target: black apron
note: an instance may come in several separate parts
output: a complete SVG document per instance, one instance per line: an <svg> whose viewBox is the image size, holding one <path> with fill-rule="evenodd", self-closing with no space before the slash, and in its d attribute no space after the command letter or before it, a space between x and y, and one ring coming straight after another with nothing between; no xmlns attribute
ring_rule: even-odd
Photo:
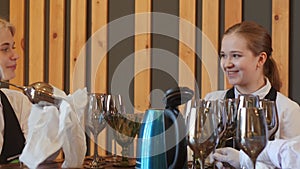
<svg viewBox="0 0 300 169"><path fill-rule="evenodd" d="M17 156L20 155L24 147L25 143L25 138L22 131L19 123L15 113L5 94L0 90L1 100L3 109L4 127L3 143L2 150L0 157L0 164L3 164L8 163L13 160L19 157Z"/></svg>

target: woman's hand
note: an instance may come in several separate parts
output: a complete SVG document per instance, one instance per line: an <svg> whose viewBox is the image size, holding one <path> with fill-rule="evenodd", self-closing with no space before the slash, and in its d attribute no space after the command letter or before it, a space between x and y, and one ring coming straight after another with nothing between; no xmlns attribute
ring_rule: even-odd
<svg viewBox="0 0 300 169"><path fill-rule="evenodd" d="M240 168L239 151L230 147L224 147L226 148L222 148L216 149L215 153L213 154L213 158L217 161L216 164L216 166L220 169L226 169L231 167L227 167L222 163L224 162L228 163L235 168Z"/></svg>

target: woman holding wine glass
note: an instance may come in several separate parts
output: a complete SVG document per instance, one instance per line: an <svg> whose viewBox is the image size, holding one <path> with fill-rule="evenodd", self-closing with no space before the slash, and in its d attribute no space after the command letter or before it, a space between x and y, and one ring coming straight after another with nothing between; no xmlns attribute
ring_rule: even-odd
<svg viewBox="0 0 300 169"><path fill-rule="evenodd" d="M279 92L281 86L281 82L276 64L271 55L272 53L272 46L271 37L266 29L254 22L245 21L234 25L225 31L222 40L220 52L220 65L226 76L229 83L234 86L231 89L227 90L216 91L208 94L205 98L207 100L211 100L233 98L237 98L241 94L250 94L257 95L261 99L267 99L275 101L278 113L279 123L279 127L275 135L275 139L290 139L299 135L300 135L300 124L297 119L300 119L300 108L298 104Z"/></svg>

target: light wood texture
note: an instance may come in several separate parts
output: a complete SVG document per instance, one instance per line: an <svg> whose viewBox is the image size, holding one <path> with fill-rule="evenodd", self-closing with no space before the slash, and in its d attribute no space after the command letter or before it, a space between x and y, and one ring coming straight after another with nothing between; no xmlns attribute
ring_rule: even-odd
<svg viewBox="0 0 300 169"><path fill-rule="evenodd" d="M217 0L203 0L202 8L203 12L202 25L203 25L202 30L203 30L202 43L202 68L201 91L201 96L203 99L205 95L209 92L214 91L218 89L218 56L217 49L218 51L219 23L219 1Z"/></svg>
<svg viewBox="0 0 300 169"><path fill-rule="evenodd" d="M195 91L195 87L196 81L195 77L196 69L196 60L195 56L196 42L196 1L194 0L184 1L186 0L180 0L180 12L179 35L179 60L180 58L179 65L179 85L188 87L193 90Z"/></svg>
<svg viewBox="0 0 300 169"><path fill-rule="evenodd" d="M92 63L91 68L91 92L106 93L107 93L107 83L108 79L107 74L108 76L107 69L107 31L108 9L108 0L92 0L92 34L92 54L91 59Z"/></svg>
<svg viewBox="0 0 300 169"><path fill-rule="evenodd" d="M272 36L273 52L273 56L272 56L275 60L279 68L280 75L282 82L282 87L280 91L287 96L288 96L289 88L289 18L290 10L289 5L290 7L289 1L283 0L273 0L272 3Z"/></svg>
<svg viewBox="0 0 300 169"><path fill-rule="evenodd" d="M16 76L16 78L12 79L11 82L16 84L23 85L24 85L24 79L25 79L24 75L25 66L24 68L25 58L25 40L24 36L25 32L25 28L24 24L25 20L25 12L24 8L25 4L25 1L14 0L10 0L10 22L16 27L16 31L14 36L16 47L16 51L17 53L20 57L17 62L17 69L15 70Z"/></svg>
<svg viewBox="0 0 300 169"><path fill-rule="evenodd" d="M91 29L92 35L90 41L92 43L91 54L91 92L100 93L107 93L107 80L108 82L107 73L107 38L107 32L108 8L108 0L92 0L92 11L91 18L92 22ZM105 151L106 139L102 139L106 137L107 133L106 128L98 135L98 141L100 146L98 146L98 151L100 155L105 155ZM89 145L91 145L90 154L93 154L94 148L94 143L92 140Z"/></svg>
<svg viewBox="0 0 300 169"><path fill-rule="evenodd" d="M150 87L151 82L150 77L150 69L151 63L150 59L151 53L150 54L151 42L150 32L151 30L151 14L146 12L151 12L151 0L140 0L135 2L135 11L136 15L135 20L135 31L136 35L135 38L135 51L134 72L135 70L134 77L134 102L135 112L143 112L150 107Z"/></svg>
<svg viewBox="0 0 300 169"><path fill-rule="evenodd" d="M86 34L87 14L86 16L87 6L86 1L80 0L72 0L71 3L71 12L70 33L70 64L70 94L78 89L85 87L86 76L86 51L85 46L86 38Z"/></svg>
<svg viewBox="0 0 300 169"><path fill-rule="evenodd" d="M226 0L225 3L225 16L224 21L225 27L225 31L230 27L233 25L242 21L242 1L240 0ZM229 84L228 79L227 79L224 74L224 89L227 89L233 86L230 84ZM220 40L221 42L221 39Z"/></svg>
<svg viewBox="0 0 300 169"><path fill-rule="evenodd" d="M45 1L41 0L32 0L30 1L29 12L29 65L29 84L35 82L40 81L44 81L44 71L45 73L44 64L44 60L45 54L44 56L45 46L45 34L44 36L45 30Z"/></svg>
<svg viewBox="0 0 300 169"><path fill-rule="evenodd" d="M50 11L49 20L49 72L49 83L62 90L63 90L64 84L64 60L65 44L64 46L65 40L65 16L65 2L60 0L51 0L50 2L49 0L50 8L49 6ZM57 159L63 159L63 151L61 150L59 154L56 158Z"/></svg>
<svg viewBox="0 0 300 169"><path fill-rule="evenodd" d="M62 90L63 90L64 84L64 76L65 44L65 2L60 0L51 0L50 2L49 0L50 6L49 27L49 83Z"/></svg>

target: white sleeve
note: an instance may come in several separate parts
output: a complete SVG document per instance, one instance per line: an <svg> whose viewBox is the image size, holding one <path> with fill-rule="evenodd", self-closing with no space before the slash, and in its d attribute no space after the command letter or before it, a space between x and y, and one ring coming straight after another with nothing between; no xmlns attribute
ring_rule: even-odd
<svg viewBox="0 0 300 169"><path fill-rule="evenodd" d="M294 139L291 141L289 141L284 144L282 148L280 153L281 161L281 168L287 169L291 169L300 168L300 139Z"/></svg>
<svg viewBox="0 0 300 169"><path fill-rule="evenodd" d="M281 151L287 141L288 140L276 139L273 141L268 141L268 143L264 150L260 155L259 157L259 161L260 161L267 164L271 162L271 164L277 167L277 168L281 168Z"/></svg>
<svg viewBox="0 0 300 169"><path fill-rule="evenodd" d="M293 169L300 168L300 137L297 137L297 138L289 140L285 140L277 139L273 141L270 141L265 149L272 164L276 166L277 168L288 169Z"/></svg>
<svg viewBox="0 0 300 169"><path fill-rule="evenodd" d="M283 139L291 139L296 137L300 135L300 125L299 121L300 117L300 108L298 104L282 94L278 92L277 94L276 104L278 112L279 118L279 128L276 134L276 138Z"/></svg>
<svg viewBox="0 0 300 169"><path fill-rule="evenodd" d="M263 151L258 157L256 163L256 168L259 169L274 169L275 167L271 162L269 158L268 158L266 153L265 152L267 151ZM240 151L240 167L243 168L253 168L253 164L251 160L247 154L241 150ZM264 159L264 160L261 159L265 158Z"/></svg>
<svg viewBox="0 0 300 169"><path fill-rule="evenodd" d="M269 141L264 149L260 154L257 159L256 168L264 169L279 168L283 168L285 169L285 167L282 167L282 155L286 155L281 153L285 150L288 142L289 141L285 140L277 139L273 141ZM247 168L252 168L252 163L250 158L242 151L240 151L240 165Z"/></svg>

